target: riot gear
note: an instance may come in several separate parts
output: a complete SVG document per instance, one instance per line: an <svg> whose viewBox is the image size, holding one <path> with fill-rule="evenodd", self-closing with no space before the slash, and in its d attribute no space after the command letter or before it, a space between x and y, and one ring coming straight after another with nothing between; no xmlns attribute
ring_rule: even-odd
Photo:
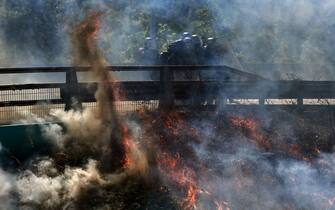
<svg viewBox="0 0 335 210"><path fill-rule="evenodd" d="M150 50L154 50L156 49L154 40L150 37L146 37L145 39L144 48Z"/></svg>
<svg viewBox="0 0 335 210"><path fill-rule="evenodd" d="M147 37L145 38L144 47L139 48L137 54L136 59L136 63L142 65L154 65L159 64L159 54L157 48L156 50L155 42L151 37Z"/></svg>
<svg viewBox="0 0 335 210"><path fill-rule="evenodd" d="M201 38L196 34L193 34L191 37L192 42L195 48L201 48L203 47L203 43Z"/></svg>
<svg viewBox="0 0 335 210"><path fill-rule="evenodd" d="M213 37L211 37L207 39L205 48L204 53L204 60L207 65L222 65L223 63L223 58L227 52L227 47L221 42L219 43L217 39ZM221 74L221 72L212 71L210 72L203 72L202 74L202 78L212 80L216 80L224 77L222 76L225 76Z"/></svg>
<svg viewBox="0 0 335 210"><path fill-rule="evenodd" d="M205 51L202 40L198 35L194 34L191 38L192 44L192 48L194 60L193 64L196 65L203 65L204 63L204 49Z"/></svg>
<svg viewBox="0 0 335 210"><path fill-rule="evenodd" d="M154 65L158 64L169 65L219 65L223 63L223 58L227 52L227 47L220 41L213 37L208 38L204 43L200 36L196 34L190 35L190 32L184 32L181 38L169 44L166 51L159 54L156 44L155 40L150 37L146 37L142 48L139 48L137 55L137 64L146 65ZM181 71L178 76L175 72L174 74L174 78L179 79L198 79L200 74L205 76L200 78L204 78L208 76L214 78L218 78L213 74L218 74L214 72L210 73L210 72L207 73L202 71L197 73L189 71L182 74ZM206 74L212 74L211 76Z"/></svg>
<svg viewBox="0 0 335 210"><path fill-rule="evenodd" d="M181 39L179 39L169 45L167 51L168 56L167 63L167 64L172 65L182 65L184 64L185 56L185 51L186 47L185 42Z"/></svg>
<svg viewBox="0 0 335 210"><path fill-rule="evenodd" d="M182 39L185 39L186 37L190 37L190 33L188 32L183 32L182 37Z"/></svg>
<svg viewBox="0 0 335 210"><path fill-rule="evenodd" d="M220 47L217 43L217 41L215 38L211 37L207 39L207 42L205 48L205 59L208 64L217 64L215 65L221 64L221 60L223 55L224 54L220 55Z"/></svg>

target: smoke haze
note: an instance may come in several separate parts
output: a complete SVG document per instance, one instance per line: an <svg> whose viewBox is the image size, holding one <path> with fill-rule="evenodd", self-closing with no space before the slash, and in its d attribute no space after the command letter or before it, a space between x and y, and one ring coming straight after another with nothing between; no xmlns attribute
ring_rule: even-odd
<svg viewBox="0 0 335 210"><path fill-rule="evenodd" d="M276 1L272 0L232 1L218 1L194 0L187 3L182 3L172 0L167 1L157 0L136 2L106 1L21 1L3 0L0 7L2 11L1 22L2 27L0 43L2 47L0 66L36 66L71 65L70 40L66 32L73 22L84 15L89 9L103 12L102 32L99 37L99 44L106 56L108 63L118 64L122 63L127 64L132 63L134 52L144 43L144 37L150 34L150 14L157 14L159 43L163 46L177 38L181 32L186 31L197 33L205 37L213 36L224 37L225 41L229 43L230 53L241 62L244 70L266 75L273 78L320 80L333 79L334 75L332 68L334 64L333 36L335 23L332 19L335 9L333 1L295 0ZM199 10L208 15L207 19L201 20L202 14L191 13ZM235 62L231 63L227 60L227 64L239 67Z"/></svg>

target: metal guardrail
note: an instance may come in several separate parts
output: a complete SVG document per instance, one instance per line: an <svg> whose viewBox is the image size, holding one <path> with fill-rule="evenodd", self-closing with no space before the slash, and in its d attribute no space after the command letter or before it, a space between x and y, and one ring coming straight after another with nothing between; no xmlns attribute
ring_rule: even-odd
<svg viewBox="0 0 335 210"><path fill-rule="evenodd" d="M160 107L167 107L175 105L175 100L185 100L192 105L204 105L211 101L218 103L218 98L223 99L258 99L258 105L265 105L267 99L293 99L297 101L293 105L303 106L306 99L335 99L335 82L329 81L317 82L319 81L270 81L256 75L244 72L225 66L107 66L108 70L117 72L128 71L160 71L160 81L150 81L118 82L117 85L121 87L123 97L119 99L122 101L159 101ZM33 84L7 85L0 86L0 107L25 106L31 106L44 103L55 104L67 104L71 103L70 98L75 96L81 103L90 103L95 102L94 94L97 87L97 83L77 83L75 72L84 72L89 70L89 67L32 67L28 68L12 68L0 69L0 74L52 73L61 72L66 73L67 78L65 83ZM222 81L173 81L171 74L176 71L216 71L229 76ZM232 81L233 76L237 78L236 81ZM330 103L325 105L334 105Z"/></svg>
<svg viewBox="0 0 335 210"><path fill-rule="evenodd" d="M162 69L169 69L175 71L187 71L208 70L223 71L227 73L231 73L233 74L247 76L251 79L260 80L264 80L264 78L260 76L250 73L241 71L237 69L228 66L220 65L196 65L198 66L190 65L170 65L168 66L162 65L146 66L142 65L142 66L137 65L135 66L127 65L129 66L107 66L106 68L110 71L118 72L133 71L162 71ZM22 74L31 73L59 73L71 71L82 72L88 72L90 67L20 67L18 68L0 68L0 74L19 74L24 73Z"/></svg>
<svg viewBox="0 0 335 210"><path fill-rule="evenodd" d="M89 71L89 67L30 67L28 68L6 68L0 69L0 74L16 74L39 73L66 73L66 83L48 84L36 84L8 85L0 86L0 91L6 91L7 96L11 94L11 97L6 97L13 100L4 100L0 92L0 107L11 106L25 106L43 103L61 104L66 103L66 109L69 109L72 96L83 102L94 102L94 93L96 89L96 84L78 84L75 72L85 72ZM139 100L159 100L161 104L172 104L173 97L171 85L172 72L181 71L209 71L213 70L221 72L226 75L226 78L230 78L232 75L242 77L248 80L263 80L265 79L256 75L244 72L225 66L108 66L107 69L111 71L120 72L131 72L147 71L160 72L160 81L142 82L123 82L119 84L122 88L126 97L124 100L138 101ZM58 89L60 97L53 98L47 97L46 99L36 97L32 99L28 99L28 90L41 90ZM23 96L27 94L27 98Z"/></svg>

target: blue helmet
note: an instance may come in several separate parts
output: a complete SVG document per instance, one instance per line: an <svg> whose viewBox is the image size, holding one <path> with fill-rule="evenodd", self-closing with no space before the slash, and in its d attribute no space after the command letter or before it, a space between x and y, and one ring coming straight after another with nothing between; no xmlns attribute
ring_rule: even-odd
<svg viewBox="0 0 335 210"><path fill-rule="evenodd" d="M183 32L182 37L182 39L185 39L186 37L190 37L190 33L188 32Z"/></svg>
<svg viewBox="0 0 335 210"><path fill-rule="evenodd" d="M155 49L155 44L154 40L150 37L146 37L145 39L144 48L147 49Z"/></svg>
<svg viewBox="0 0 335 210"><path fill-rule="evenodd" d="M203 42L201 38L196 34L193 34L191 37L192 42L193 46L198 47L202 47L203 46Z"/></svg>

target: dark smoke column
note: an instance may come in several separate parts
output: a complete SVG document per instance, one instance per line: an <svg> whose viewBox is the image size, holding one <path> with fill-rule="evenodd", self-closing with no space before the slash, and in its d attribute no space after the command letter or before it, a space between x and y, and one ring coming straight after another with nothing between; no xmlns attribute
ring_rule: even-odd
<svg viewBox="0 0 335 210"><path fill-rule="evenodd" d="M110 134L110 138L106 140L106 147L102 149L101 160L101 169L108 171L113 171L122 168L125 160L125 151L123 141L124 138L127 134L119 118L114 105L114 101L118 98L117 89L119 89L111 84L114 80L105 67L105 63L102 54L98 48L97 43L97 38L100 27L100 19L103 14L95 12L90 14L76 27L72 34L72 41L74 48L74 66L89 65L95 77L98 81L98 89L95 95L97 103L96 117L102 121L102 126L104 126L104 130Z"/></svg>

